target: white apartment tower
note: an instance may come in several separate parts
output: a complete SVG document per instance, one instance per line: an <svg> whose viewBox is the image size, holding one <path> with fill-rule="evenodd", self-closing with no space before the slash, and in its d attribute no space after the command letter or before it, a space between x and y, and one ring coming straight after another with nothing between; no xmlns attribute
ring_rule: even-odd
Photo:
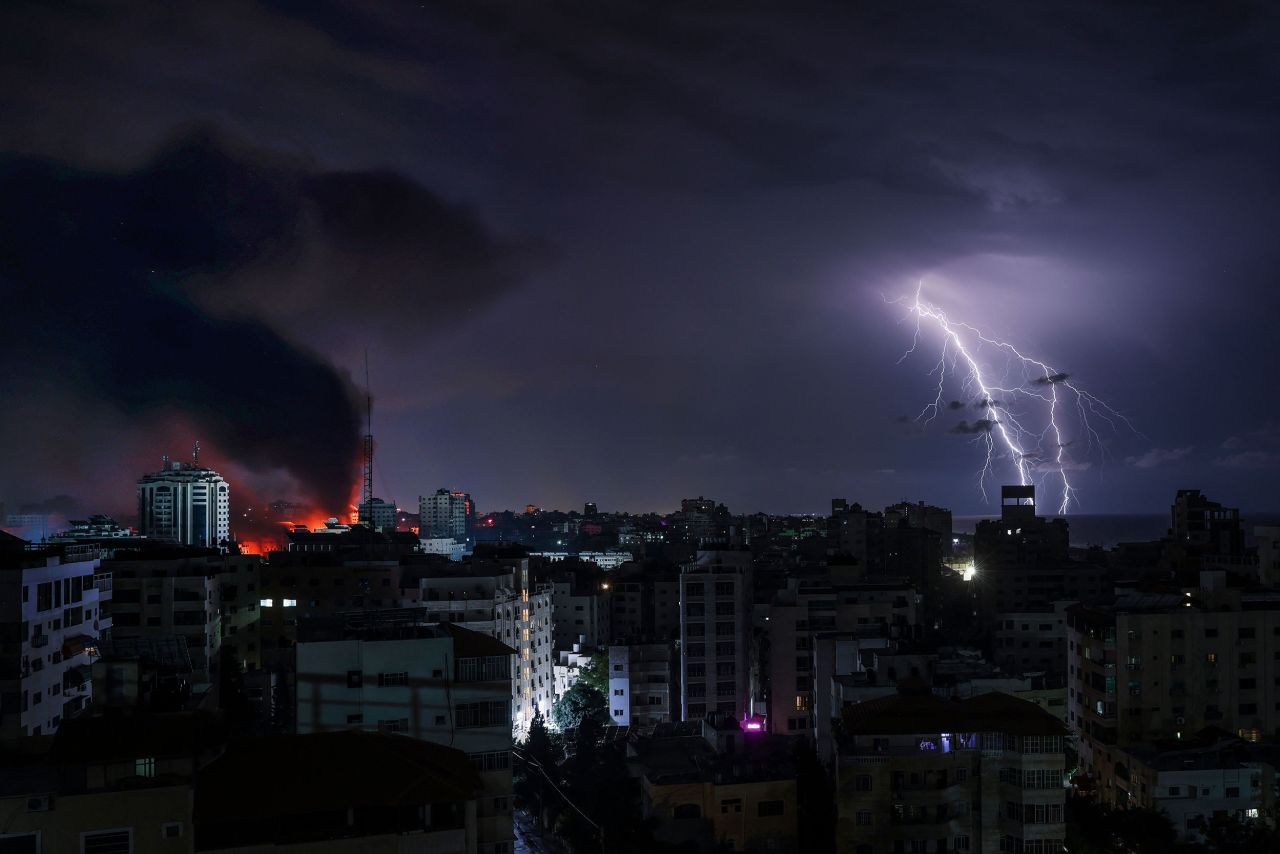
<svg viewBox="0 0 1280 854"><path fill-rule="evenodd" d="M0 658L0 740L54 734L63 720L83 712L89 704L92 690L90 667L97 650L100 633L109 629L109 620L100 611L100 592L109 597L110 581L95 577L100 563L97 545L34 546L0 531L0 633L5 641Z"/></svg>
<svg viewBox="0 0 1280 854"><path fill-rule="evenodd" d="M140 527L141 534L154 539L207 548L217 548L230 534L229 488L225 479L216 472L198 464L198 446L191 463L172 461L165 457L161 470L142 476L137 486Z"/></svg>

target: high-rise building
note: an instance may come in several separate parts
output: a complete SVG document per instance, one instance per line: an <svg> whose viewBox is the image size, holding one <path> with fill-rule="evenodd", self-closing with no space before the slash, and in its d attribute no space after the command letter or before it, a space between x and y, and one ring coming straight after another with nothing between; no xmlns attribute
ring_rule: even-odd
<svg viewBox="0 0 1280 854"><path fill-rule="evenodd" d="M100 633L111 626L101 612L99 584L95 578L99 564L99 550L93 545L60 545L38 547L0 531L0 642L0 741L55 733L63 721L79 714L88 706L92 690L91 655L96 653Z"/></svg>
<svg viewBox="0 0 1280 854"><path fill-rule="evenodd" d="M717 549L698 551L694 562L683 567L681 578L680 638L681 700L682 720L702 719L707 712L716 711L741 720L750 712L751 657L750 644L752 585L752 555L749 551Z"/></svg>
<svg viewBox="0 0 1280 854"><path fill-rule="evenodd" d="M419 496L419 536L424 539L443 538L452 538L459 542L464 542L468 539L474 519L474 504L469 494L441 488L429 496Z"/></svg>
<svg viewBox="0 0 1280 854"><path fill-rule="evenodd" d="M229 485L219 473L198 464L198 454L191 463L170 460L166 457L160 470L143 476L137 483L137 492L140 532L151 539L207 548L218 548L230 535Z"/></svg>

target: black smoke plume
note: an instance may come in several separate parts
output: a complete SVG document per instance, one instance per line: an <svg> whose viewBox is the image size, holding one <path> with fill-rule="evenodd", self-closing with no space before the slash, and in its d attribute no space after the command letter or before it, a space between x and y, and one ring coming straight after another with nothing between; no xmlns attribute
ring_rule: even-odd
<svg viewBox="0 0 1280 854"><path fill-rule="evenodd" d="M331 324L364 320L355 304L409 312L465 280L468 299L499 293L509 280L495 270L504 248L470 217L404 177L388 173L325 173L303 162L231 145L203 130L179 139L134 173L107 174L19 156L0 156L0 358L0 397L9 403L45 399L72 400L78 408L44 427L44 443L95 441L94 412L104 406L144 432L175 416L190 422L208 447L255 471L284 470L295 478L313 501L343 509L353 482L361 418L353 384L296 332L288 338L253 303L282 308L272 282L289 280L299 313L327 305ZM299 280L293 269L302 258L319 256L333 263ZM156 455L171 449L157 437Z"/></svg>

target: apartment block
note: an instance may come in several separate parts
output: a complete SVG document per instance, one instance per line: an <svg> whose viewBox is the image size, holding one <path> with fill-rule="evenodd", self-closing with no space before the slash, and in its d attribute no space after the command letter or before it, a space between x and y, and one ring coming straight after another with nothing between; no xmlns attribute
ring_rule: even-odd
<svg viewBox="0 0 1280 854"><path fill-rule="evenodd" d="M902 693L849 706L844 713L844 729L837 739L837 848L855 854L921 854L939 852L1059 854L1065 850L1064 725L1036 706L996 692L961 701L943 700L926 693Z"/></svg>
<svg viewBox="0 0 1280 854"><path fill-rule="evenodd" d="M0 531L0 740L14 740L26 736L53 735L63 722L84 712L90 702L92 691L91 665L101 632L110 627L102 612L98 575L101 555L96 545L37 546Z"/></svg>

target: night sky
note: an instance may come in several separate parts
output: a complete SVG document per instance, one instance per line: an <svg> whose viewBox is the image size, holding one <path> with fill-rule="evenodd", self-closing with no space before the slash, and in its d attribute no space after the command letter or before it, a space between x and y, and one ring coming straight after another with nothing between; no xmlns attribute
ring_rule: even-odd
<svg viewBox="0 0 1280 854"><path fill-rule="evenodd" d="M967 514L986 510L975 483L983 452L959 426L982 416L947 410L926 427L910 420L934 395L937 337L901 364L914 324L892 298L913 292L1056 366L1133 420L1089 453L1070 436L1079 512L1161 512L1188 485L1245 509L1280 509L1280 333L1280 27L1267 3L509 3L468 0L454 3L5 4L0 13L0 400L0 500L15 506L68 493L84 511L129 512L135 477L201 438L205 459L258 499L296 495L341 505L356 475L366 346L374 391L378 494L407 506L441 485L473 492L480 506L672 510L684 495L714 495L735 511L820 512L834 495L873 504L922 498Z"/></svg>

